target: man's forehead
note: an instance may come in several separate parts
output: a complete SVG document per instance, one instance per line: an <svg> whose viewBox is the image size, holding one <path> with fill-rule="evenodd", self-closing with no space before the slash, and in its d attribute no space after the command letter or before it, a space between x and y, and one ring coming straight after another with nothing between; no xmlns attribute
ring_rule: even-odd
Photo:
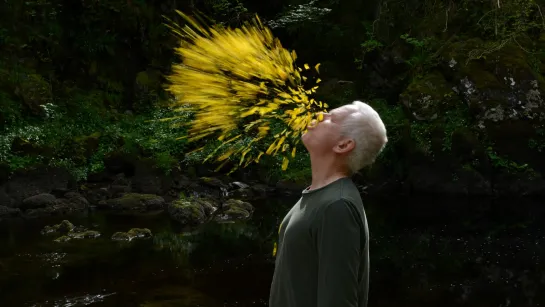
<svg viewBox="0 0 545 307"><path fill-rule="evenodd" d="M345 105L331 110L329 113L331 114L340 115L344 115L349 114L356 111L357 109L355 106L351 105Z"/></svg>

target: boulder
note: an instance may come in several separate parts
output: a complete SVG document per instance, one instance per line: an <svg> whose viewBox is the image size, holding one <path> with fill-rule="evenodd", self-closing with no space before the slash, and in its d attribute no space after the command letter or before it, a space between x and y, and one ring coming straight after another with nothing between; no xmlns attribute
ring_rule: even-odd
<svg viewBox="0 0 545 307"><path fill-rule="evenodd" d="M98 208L103 209L108 209L122 211L145 212L145 211L156 210L164 209L165 203L163 197L152 194L126 193L122 197L106 200L100 201L98 204Z"/></svg>
<svg viewBox="0 0 545 307"><path fill-rule="evenodd" d="M133 239L148 238L152 237L152 233L149 229L145 228L133 228L126 232L117 232L112 235L111 239L115 241L132 241Z"/></svg>
<svg viewBox="0 0 545 307"><path fill-rule="evenodd" d="M182 224L193 226L201 224L208 220L216 211L220 205L214 198L208 197L183 197L172 202L168 207L168 211L171 217Z"/></svg>

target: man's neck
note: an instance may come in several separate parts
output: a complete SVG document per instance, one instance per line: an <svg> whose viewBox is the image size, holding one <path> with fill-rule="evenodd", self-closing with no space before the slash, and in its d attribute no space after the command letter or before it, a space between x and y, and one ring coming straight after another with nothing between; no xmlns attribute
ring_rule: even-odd
<svg viewBox="0 0 545 307"><path fill-rule="evenodd" d="M313 190L321 188L337 180L348 176L347 172L342 170L342 168L335 164L335 161L318 161L311 159L312 177L312 182L308 190Z"/></svg>

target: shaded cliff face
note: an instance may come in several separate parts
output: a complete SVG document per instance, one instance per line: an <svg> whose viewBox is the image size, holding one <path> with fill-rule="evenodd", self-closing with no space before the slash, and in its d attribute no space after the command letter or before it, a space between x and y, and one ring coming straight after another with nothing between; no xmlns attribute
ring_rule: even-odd
<svg viewBox="0 0 545 307"><path fill-rule="evenodd" d="M542 70L545 59L545 38L538 5L530 1L516 0L503 2L501 7L494 7L487 3L462 1L455 3L434 5L408 2L395 5L388 1L366 2L371 15L360 14L362 4L349 1L330 3L330 11L320 17L321 23L309 21L285 25L294 46L303 48L302 55L314 59L318 53L324 58L323 73L329 78L320 89L320 98L335 106L357 99L365 100L379 110L388 127L390 143L377 163L358 178L364 183L410 192L443 193L458 195L541 195L545 185L542 175L545 170L543 148L545 143L543 90L545 86ZM321 46L312 51L306 50L303 45ZM324 32L318 37L311 35L316 28ZM383 186L384 181L395 184ZM359 13L359 26L355 22Z"/></svg>
<svg viewBox="0 0 545 307"><path fill-rule="evenodd" d="M545 186L541 176L545 168L543 153L545 106L542 95L545 88L543 76L533 67L527 53L513 42L477 60L470 59L469 54L484 44L478 39L456 38L449 43L437 57L438 64L435 68L412 80L400 96L399 102L407 123L404 139L406 164L408 169L416 169L419 174L407 171L417 190L422 189L465 194L482 193L486 194L501 193L538 193ZM438 172L444 172L441 179L422 178ZM418 165L423 161L435 169L423 171ZM435 181L436 184L429 183L427 187L418 187L423 181ZM450 187L441 187L441 181L449 183ZM526 183L517 186L520 179Z"/></svg>

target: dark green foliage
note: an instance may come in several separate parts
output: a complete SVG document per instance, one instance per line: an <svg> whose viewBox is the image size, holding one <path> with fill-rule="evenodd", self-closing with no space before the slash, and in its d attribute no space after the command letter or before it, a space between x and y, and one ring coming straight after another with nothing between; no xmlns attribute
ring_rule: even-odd
<svg viewBox="0 0 545 307"><path fill-rule="evenodd" d="M406 151L424 153L432 160L452 150L453 136L468 130L479 141L493 166L515 170L522 169L525 164L505 153L489 133L475 130L474 106L464 104L463 96L452 89L463 77L468 77L478 90L503 88L503 80L496 75L498 61L518 78L530 75L540 82L539 89L543 89L545 63L544 4L542 0L460 1L405 1L377 0L271 1L259 3L254 1L198 0L181 4L173 0L157 2L135 0L119 1L29 1L16 0L4 2L0 15L0 164L7 164L12 171L42 163L67 166L81 179L104 168L104 157L114 153L151 158L167 172L182 162L201 164L204 158L219 145L219 141L210 141L206 144L190 144L175 138L184 136L184 128L171 128L172 122L154 121L171 115L166 106L171 98L164 91L164 75L168 74L177 42L164 23L166 17L176 20L175 8L190 13L198 10L215 22L234 27L258 13L288 48L296 50L302 63L322 63L320 98L335 107L356 99L367 100L378 109L388 127L390 143L379 160L389 165L395 165L407 158ZM262 166L268 178L284 177L295 180L309 177L308 159L302 146L298 150L298 160L291 163L287 172L280 172L278 158L264 156ZM536 133L527 139L527 148L539 153L543 151L543 124L536 123ZM455 72L444 64L454 58L459 65ZM207 145L202 153L184 154L202 145Z"/></svg>

